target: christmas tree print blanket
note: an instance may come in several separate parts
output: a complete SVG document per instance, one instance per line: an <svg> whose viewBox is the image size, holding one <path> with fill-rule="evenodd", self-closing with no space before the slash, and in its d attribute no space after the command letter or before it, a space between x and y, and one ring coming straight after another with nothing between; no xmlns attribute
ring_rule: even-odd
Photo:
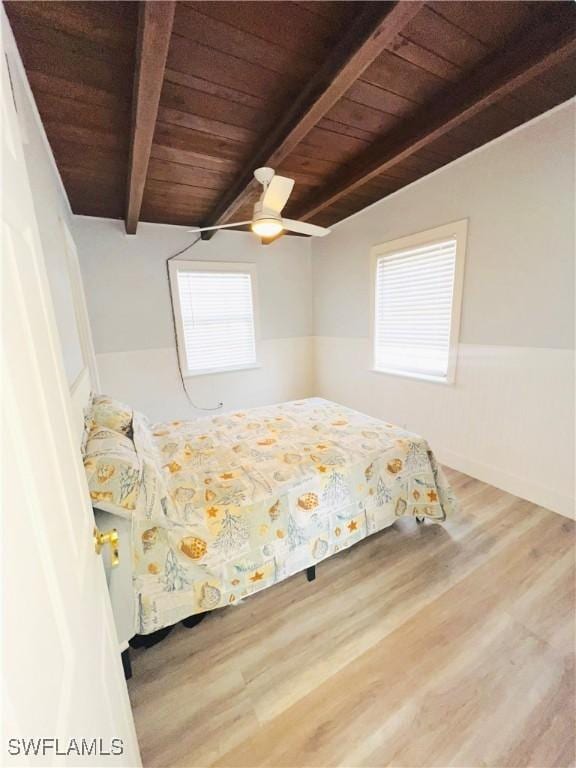
<svg viewBox="0 0 576 768"><path fill-rule="evenodd" d="M142 465L139 492L132 518L134 561L134 585L138 603L138 633L149 633L195 613L237 603L243 598L308 567L390 525L401 515L420 516L442 521L456 502L424 438L321 398L314 398L195 420L149 425L144 417L134 413L134 443Z"/></svg>

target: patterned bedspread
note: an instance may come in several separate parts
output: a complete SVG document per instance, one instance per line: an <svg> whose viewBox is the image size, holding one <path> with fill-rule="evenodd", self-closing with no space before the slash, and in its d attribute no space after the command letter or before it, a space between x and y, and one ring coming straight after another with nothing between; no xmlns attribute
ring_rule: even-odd
<svg viewBox="0 0 576 768"><path fill-rule="evenodd" d="M134 441L142 462L141 488L133 518L135 585L139 603L139 632L148 633L192 614L239 602L243 598L317 562L392 524L400 515L416 515L443 521L455 500L424 438L325 400L315 398L191 421L149 425L135 414Z"/></svg>

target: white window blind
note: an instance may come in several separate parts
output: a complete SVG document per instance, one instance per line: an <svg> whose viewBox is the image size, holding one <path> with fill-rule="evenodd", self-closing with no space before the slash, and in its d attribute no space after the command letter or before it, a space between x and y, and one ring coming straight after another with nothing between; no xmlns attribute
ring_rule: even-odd
<svg viewBox="0 0 576 768"><path fill-rule="evenodd" d="M192 373L211 372L247 367L256 364L256 350L251 275L247 273L215 271L178 271L178 287L183 339L188 371Z"/></svg>
<svg viewBox="0 0 576 768"><path fill-rule="evenodd" d="M451 238L389 253L379 258L376 263L374 362L377 370L447 379L449 366L451 325L457 242L455 238Z"/></svg>

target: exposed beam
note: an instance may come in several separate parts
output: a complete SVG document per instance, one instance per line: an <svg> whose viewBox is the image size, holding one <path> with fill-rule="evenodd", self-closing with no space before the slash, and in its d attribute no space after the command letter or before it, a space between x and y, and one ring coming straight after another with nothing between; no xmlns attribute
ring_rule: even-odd
<svg viewBox="0 0 576 768"><path fill-rule="evenodd" d="M370 147L343 171L336 174L327 184L328 189L302 203L293 216L303 220L308 220L346 195L404 160L508 94L569 56L576 51L575 14L573 7L567 7L565 15L555 14L543 18L527 32L523 32L504 52L485 62L470 76L454 87L450 87L446 95L423 107L416 115Z"/></svg>
<svg viewBox="0 0 576 768"><path fill-rule="evenodd" d="M149 0L140 3L133 95L132 126L128 172L127 204L125 225L127 234L135 234L139 218L158 109L176 4L174 0Z"/></svg>
<svg viewBox="0 0 576 768"><path fill-rule="evenodd" d="M253 177L254 168L266 165L276 167L286 158L362 74L365 70L389 45L396 36L416 14L424 4L418 0L404 1L394 3L388 2L367 3L346 35L335 48L288 109L260 143L234 184L218 204L204 225L209 226L228 220L259 188Z"/></svg>

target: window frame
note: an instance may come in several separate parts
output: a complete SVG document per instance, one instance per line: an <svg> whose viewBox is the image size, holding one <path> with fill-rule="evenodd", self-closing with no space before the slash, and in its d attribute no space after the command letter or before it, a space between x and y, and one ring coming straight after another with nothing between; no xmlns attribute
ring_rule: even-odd
<svg viewBox="0 0 576 768"><path fill-rule="evenodd" d="M257 280L257 263L245 262L199 261L184 259L173 259L168 262L172 308L176 330L177 353L179 358L182 375L186 378L255 369L260 368L260 349L259 314ZM251 283L255 349L255 362L246 364L198 370L190 370L188 366L178 280L179 272L229 273L250 274Z"/></svg>
<svg viewBox="0 0 576 768"><path fill-rule="evenodd" d="M370 326L371 372L450 385L455 383L459 340L467 243L468 218L378 244L371 248L370 276L371 280L370 297ZM415 372L381 368L376 367L376 303L377 269L379 259L391 253L446 240L452 238L456 239L456 257L449 341L448 363L446 376L435 376Z"/></svg>

